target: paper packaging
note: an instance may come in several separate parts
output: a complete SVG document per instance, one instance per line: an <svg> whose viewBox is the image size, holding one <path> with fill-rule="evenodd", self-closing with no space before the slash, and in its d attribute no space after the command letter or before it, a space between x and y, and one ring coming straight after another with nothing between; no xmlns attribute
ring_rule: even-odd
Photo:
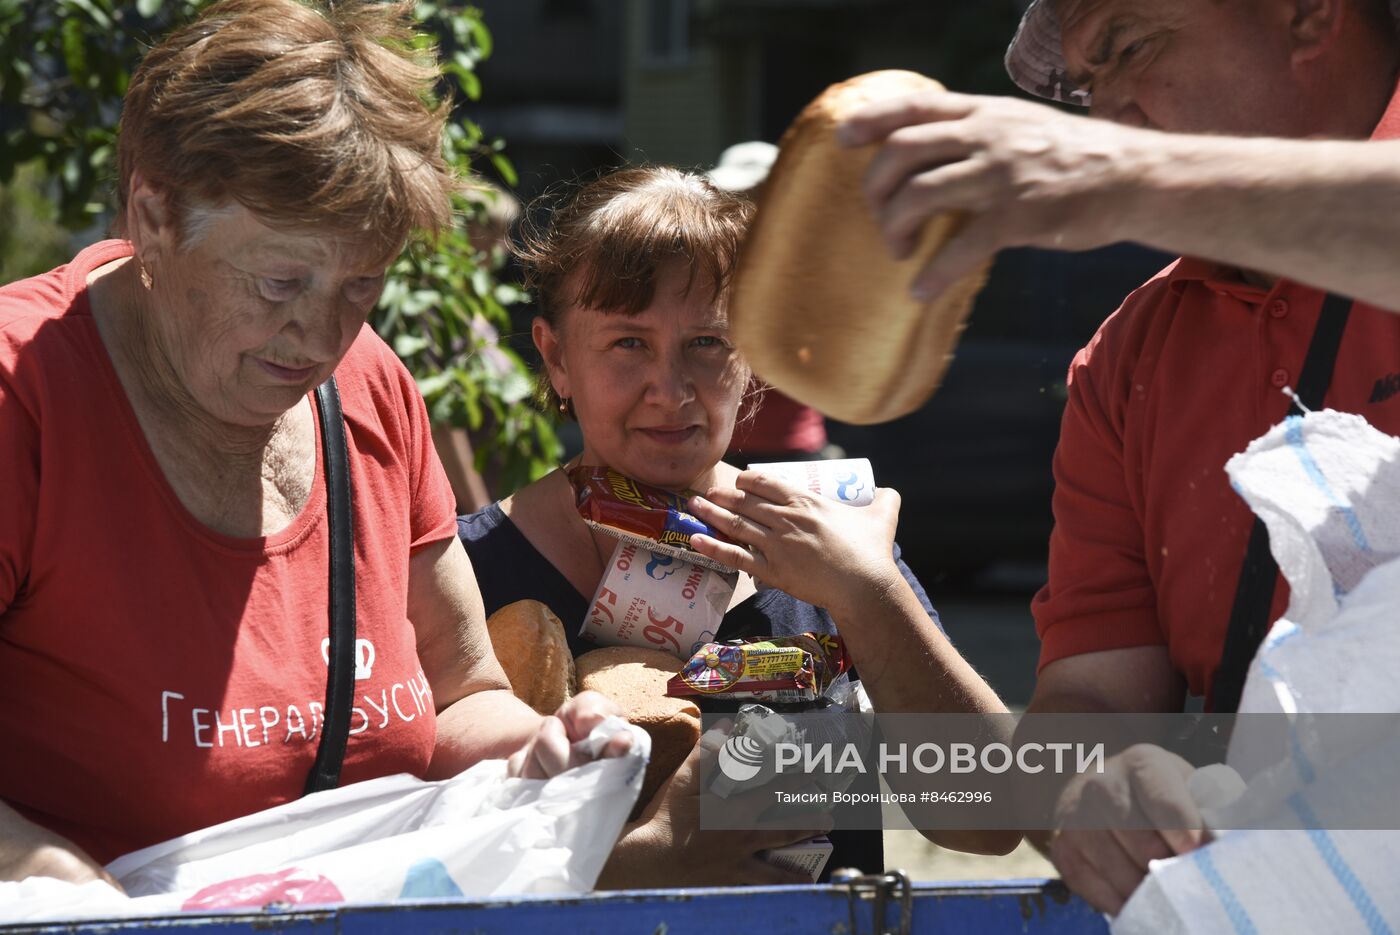
<svg viewBox="0 0 1400 935"><path fill-rule="evenodd" d="M818 496L855 506L866 506L873 502L875 489L873 470L868 458L854 459L750 464L748 469L762 472L799 486Z"/></svg>
<svg viewBox="0 0 1400 935"><path fill-rule="evenodd" d="M629 645L665 650L684 662L701 646L714 639L737 584L737 575L727 575L620 540L609 562L607 572L595 594L587 616L579 632L579 637L602 646Z"/></svg>
<svg viewBox="0 0 1400 935"><path fill-rule="evenodd" d="M795 873L808 873L813 883L818 880L833 850L833 846L828 837L822 836L805 842L767 851L764 855L764 861Z"/></svg>
<svg viewBox="0 0 1400 935"><path fill-rule="evenodd" d="M587 526L632 544L726 574L731 571L728 567L689 548L692 536L702 534L723 542L732 543L721 531L705 523L685 509L692 493L679 493L645 484L606 467L579 466L569 470L568 475L575 492L576 509Z"/></svg>

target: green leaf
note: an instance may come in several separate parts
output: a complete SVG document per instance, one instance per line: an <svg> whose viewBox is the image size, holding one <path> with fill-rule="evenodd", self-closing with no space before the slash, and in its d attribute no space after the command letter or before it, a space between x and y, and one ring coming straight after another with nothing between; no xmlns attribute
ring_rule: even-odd
<svg viewBox="0 0 1400 935"><path fill-rule="evenodd" d="M497 384L497 392L502 401L508 404L518 403L530 396L534 388L534 384L526 374L519 370L515 370L503 375Z"/></svg>
<svg viewBox="0 0 1400 935"><path fill-rule="evenodd" d="M496 302L503 306L518 304L526 300L527 294L522 290L513 285L503 283L497 285L493 295Z"/></svg>
<svg viewBox="0 0 1400 935"><path fill-rule="evenodd" d="M471 282L473 291L478 295L485 295L490 293L492 284L489 272L483 268L477 267L471 272Z"/></svg>
<svg viewBox="0 0 1400 935"><path fill-rule="evenodd" d="M474 430L479 429L483 423L483 412L480 403L477 398L469 397L464 400L464 407L467 418L467 423L468 427ZM483 448L482 453L486 450Z"/></svg>
<svg viewBox="0 0 1400 935"><path fill-rule="evenodd" d="M83 23L78 19L72 18L64 21L61 28L62 45L64 62L70 79L76 84L83 85L88 73Z"/></svg>
<svg viewBox="0 0 1400 935"><path fill-rule="evenodd" d="M429 413L431 421L436 425L450 424L454 422L454 413L457 408L457 400L450 395L442 395L432 406Z"/></svg>
<svg viewBox="0 0 1400 935"><path fill-rule="evenodd" d="M441 392L453 382L455 376L450 372L440 372L424 377L418 377L416 381L420 392L426 398L432 398Z"/></svg>
<svg viewBox="0 0 1400 935"><path fill-rule="evenodd" d="M400 278L403 274L399 266L395 266L386 282L380 298L380 307L393 307L401 303L408 293L408 285Z"/></svg>
<svg viewBox="0 0 1400 935"><path fill-rule="evenodd" d="M483 59L489 57L493 51L493 41L490 31L477 13L475 18L471 22L471 30L474 41Z"/></svg>
<svg viewBox="0 0 1400 935"><path fill-rule="evenodd" d="M69 154L64 161L61 174L62 183L69 192L78 188L81 178L81 169L77 152Z"/></svg>
<svg viewBox="0 0 1400 935"><path fill-rule="evenodd" d="M163 0L137 0L136 7L139 14L144 18L150 19L156 16L160 11L163 5Z"/></svg>
<svg viewBox="0 0 1400 935"><path fill-rule="evenodd" d="M416 317L435 308L441 304L442 298L441 294L435 290L429 289L417 289L410 292L402 299L400 306L402 314L409 317Z"/></svg>
<svg viewBox="0 0 1400 935"><path fill-rule="evenodd" d="M508 188L517 186L519 181L517 173L509 159L500 153L493 153L490 157L490 161Z"/></svg>
<svg viewBox="0 0 1400 935"><path fill-rule="evenodd" d="M76 8L87 14L94 24L103 30L111 30L113 25L110 17L91 0L62 0L59 8Z"/></svg>
<svg viewBox="0 0 1400 935"><path fill-rule="evenodd" d="M396 355L402 358L408 358L426 349L431 346L431 340L416 334L400 334L394 340L393 345Z"/></svg>

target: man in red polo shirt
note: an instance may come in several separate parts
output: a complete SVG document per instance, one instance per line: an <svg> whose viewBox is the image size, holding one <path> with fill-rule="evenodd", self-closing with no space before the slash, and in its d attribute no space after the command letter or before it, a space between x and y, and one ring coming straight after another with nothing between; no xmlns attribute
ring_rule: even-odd
<svg viewBox="0 0 1400 935"><path fill-rule="evenodd" d="M1325 404L1362 415L1381 430L1400 435L1400 317L1383 309L1400 310L1400 143L1346 141L1400 139L1400 45L1388 0L1038 0L1028 12L1006 59L1013 78L1037 95L1088 106L1096 122L1021 101L937 93L873 106L843 128L848 144L885 141L869 175L867 191L894 252L907 255L929 214L953 208L970 213L962 235L916 280L915 292L932 294L1002 246L1021 244L1076 249L1129 239L1211 260L1182 258L1132 294L1073 361L1059 449L1049 579L1032 606L1043 649L1031 712L1179 712L1187 693L1211 697L1252 524L1252 514L1228 485L1224 462L1285 417L1323 305L1325 288L1359 299L1346 323ZM1060 832L1044 843L1067 882L1099 908L1115 913L1141 880L1150 861L1199 846L1200 832ZM1095 792L1123 798L1163 828L1201 827L1184 783L1185 762L1138 750L1117 758ZM1271 621L1287 606L1287 587L1275 588Z"/></svg>

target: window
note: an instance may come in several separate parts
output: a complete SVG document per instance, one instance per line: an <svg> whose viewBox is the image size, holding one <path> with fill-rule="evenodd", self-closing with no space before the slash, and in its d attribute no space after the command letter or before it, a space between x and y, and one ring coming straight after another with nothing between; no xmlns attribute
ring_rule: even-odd
<svg viewBox="0 0 1400 935"><path fill-rule="evenodd" d="M691 0L643 0L644 28L643 63L649 65L676 66L687 64L689 60Z"/></svg>
<svg viewBox="0 0 1400 935"><path fill-rule="evenodd" d="M593 3L580 0L543 0L540 19L544 22L559 22L563 21L586 22L593 22L596 13Z"/></svg>

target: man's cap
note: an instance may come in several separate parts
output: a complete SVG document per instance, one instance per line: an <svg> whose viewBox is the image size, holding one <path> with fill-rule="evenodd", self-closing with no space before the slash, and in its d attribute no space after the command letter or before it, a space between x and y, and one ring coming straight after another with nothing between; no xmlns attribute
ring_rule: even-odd
<svg viewBox="0 0 1400 935"><path fill-rule="evenodd" d="M1088 106L1088 95L1079 91L1066 73L1059 19L1050 0L1032 0L1007 51L1004 62L1010 77L1022 89L1038 97L1061 102Z"/></svg>
<svg viewBox="0 0 1400 935"><path fill-rule="evenodd" d="M749 192L763 183L777 158L778 147L771 143L760 141L751 141L732 145L723 151L717 165L705 175L718 188L736 192Z"/></svg>
<svg viewBox="0 0 1400 935"><path fill-rule="evenodd" d="M1004 62L1009 75L1018 86L1029 93L1045 99L1084 106L1090 103L1090 95L1079 90L1068 76L1063 51L1060 24L1052 0L1032 0L1007 51ZM1400 0L1390 0L1392 14L1400 20Z"/></svg>

